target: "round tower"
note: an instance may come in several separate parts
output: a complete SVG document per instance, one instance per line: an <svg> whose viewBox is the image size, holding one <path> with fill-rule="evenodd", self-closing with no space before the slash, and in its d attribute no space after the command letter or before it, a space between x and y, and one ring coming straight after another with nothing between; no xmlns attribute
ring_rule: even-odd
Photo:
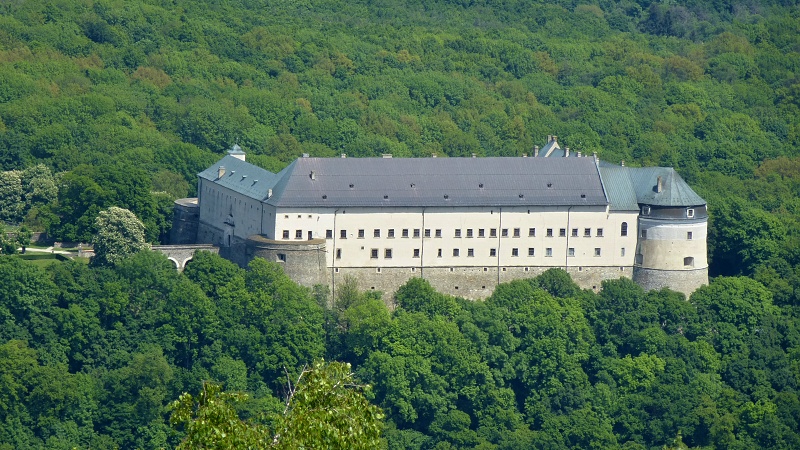
<svg viewBox="0 0 800 450"><path fill-rule="evenodd" d="M198 198L184 198L175 200L173 210L173 223L170 235L170 244L176 245L187 244L195 244L197 239L199 220L199 209Z"/></svg>
<svg viewBox="0 0 800 450"><path fill-rule="evenodd" d="M655 182L651 190L652 194L640 196L640 213L638 221L638 237L633 272L633 280L647 290L660 289L666 287L684 294L688 297L697 288L708 283L707 234L708 215L705 201L694 193L672 169L662 169L663 174L655 174Z"/></svg>
<svg viewBox="0 0 800 450"><path fill-rule="evenodd" d="M283 267L284 273L297 283L305 286L312 287L317 284L327 284L326 255L326 239L314 239L303 241L278 241L269 239L261 235L253 235L248 238L246 252L248 261L254 258L259 257L279 263Z"/></svg>

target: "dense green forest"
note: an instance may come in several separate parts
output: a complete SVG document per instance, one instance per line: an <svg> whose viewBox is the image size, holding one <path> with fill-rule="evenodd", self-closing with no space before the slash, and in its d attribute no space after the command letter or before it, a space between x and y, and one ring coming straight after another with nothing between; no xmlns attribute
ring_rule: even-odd
<svg viewBox="0 0 800 450"><path fill-rule="evenodd" d="M293 373L321 358L350 362L359 380L373 385L369 398L387 414L384 437L390 448L646 448L677 444L712 448L800 448L800 333L800 6L792 0L654 2L647 0L419 0L173 1L12 0L0 2L0 222L46 232L55 240L91 242L97 213L113 205L129 209L144 222L147 241L155 243L168 236L173 199L194 193L197 174L238 141L253 162L275 172L300 155L493 156L529 153L551 133L572 148L628 165L672 165L709 203L712 284L687 301L673 292L644 293L627 281L606 283L600 294L577 290L560 272L500 287L487 302L471 303L436 293L414 281L399 292L393 312L380 300L352 289L340 291L330 306L323 292L307 292L261 261L246 272L212 256L199 257L181 276L160 256L145 252L106 268L64 261L46 269L5 255L0 262L0 448L155 448L176 446L185 430L169 426L167 405L183 392L197 392L205 379L252 396L240 412L245 419L281 409L286 369Z"/></svg>

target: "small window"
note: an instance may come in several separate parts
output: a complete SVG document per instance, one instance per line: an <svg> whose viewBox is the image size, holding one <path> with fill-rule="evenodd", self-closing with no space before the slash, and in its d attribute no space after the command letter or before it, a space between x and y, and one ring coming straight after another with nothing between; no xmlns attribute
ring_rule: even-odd
<svg viewBox="0 0 800 450"><path fill-rule="evenodd" d="M381 230L379 229L374 229L374 230L373 234L374 238L380 238L381 236Z"/></svg>
<svg viewBox="0 0 800 450"><path fill-rule="evenodd" d="M551 257L553 256L553 252L552 248L546 248L545 256L547 257Z"/></svg>
<svg viewBox="0 0 800 450"><path fill-rule="evenodd" d="M622 249L621 247L620 256L623 257L624 257L626 253L626 249L623 247Z"/></svg>
<svg viewBox="0 0 800 450"><path fill-rule="evenodd" d="M438 249L437 253L437 257L441 258L442 256L442 249Z"/></svg>
<svg viewBox="0 0 800 450"><path fill-rule="evenodd" d="M568 248L568 257L574 257L575 255L575 249L573 248Z"/></svg>
<svg viewBox="0 0 800 450"><path fill-rule="evenodd" d="M462 236L461 233L461 229L455 229L455 235L453 235L457 238L460 238Z"/></svg>
<svg viewBox="0 0 800 450"><path fill-rule="evenodd" d="M490 257L496 257L496 250L495 248L491 248L489 254Z"/></svg>
<svg viewBox="0 0 800 450"><path fill-rule="evenodd" d="M695 210L691 208L690 208L688 209L687 210L687 218L693 218L695 215Z"/></svg>
<svg viewBox="0 0 800 450"><path fill-rule="evenodd" d="M387 237L390 238L395 238L395 230L393 229L388 229L387 232Z"/></svg>
<svg viewBox="0 0 800 450"><path fill-rule="evenodd" d="M473 238L473 229L467 229L466 232L466 237L469 238Z"/></svg>
<svg viewBox="0 0 800 450"><path fill-rule="evenodd" d="M436 229L435 232L435 237L437 238L441 238L442 236L442 229Z"/></svg>
<svg viewBox="0 0 800 450"><path fill-rule="evenodd" d="M579 229L577 228L573 228L572 231L571 236L574 237L578 237Z"/></svg>
<svg viewBox="0 0 800 450"><path fill-rule="evenodd" d="M651 211L651 207L646 205L642 207L642 215L650 215Z"/></svg>
<svg viewBox="0 0 800 450"><path fill-rule="evenodd" d="M514 228L513 233L513 237L518 238L521 236L521 232L520 228Z"/></svg>
<svg viewBox="0 0 800 450"><path fill-rule="evenodd" d="M453 249L452 253L453 257L459 257L460 253L460 250L456 248L457 249Z"/></svg>
<svg viewBox="0 0 800 450"><path fill-rule="evenodd" d="M507 229L502 229L501 232L501 236L505 238L507 238L509 235L509 230Z"/></svg>
<svg viewBox="0 0 800 450"><path fill-rule="evenodd" d="M493 228L491 229L490 230L490 237L495 238L493 237L497 237L497 229Z"/></svg>
<svg viewBox="0 0 800 450"><path fill-rule="evenodd" d="M600 257L601 255L601 248L594 248L594 256L596 257Z"/></svg>
<svg viewBox="0 0 800 450"><path fill-rule="evenodd" d="M559 237L566 237L566 230L565 228L561 228L559 231Z"/></svg>
<svg viewBox="0 0 800 450"><path fill-rule="evenodd" d="M688 233L687 231L687 240L692 240L693 238L693 232L689 231Z"/></svg>
<svg viewBox="0 0 800 450"><path fill-rule="evenodd" d="M430 238L431 236L431 231L430 229L426 229L425 228L424 233L425 238Z"/></svg>
<svg viewBox="0 0 800 450"><path fill-rule="evenodd" d="M584 237L590 237L591 235L591 228L584 228L584 234L583 232Z"/></svg>
<svg viewBox="0 0 800 450"><path fill-rule="evenodd" d="M313 233L312 231L308 231L307 234L307 238L308 240L312 240L313 238Z"/></svg>
<svg viewBox="0 0 800 450"><path fill-rule="evenodd" d="M289 230L283 230L283 235L282 233L283 239L289 239Z"/></svg>
<svg viewBox="0 0 800 450"><path fill-rule="evenodd" d="M474 257L474 250L473 248L469 248L467 254L468 257Z"/></svg>
<svg viewBox="0 0 800 450"><path fill-rule="evenodd" d="M684 267L688 268L693 267L694 267L694 257L685 257L684 260Z"/></svg>
<svg viewBox="0 0 800 450"><path fill-rule="evenodd" d="M298 239L302 239L303 237L303 231L301 230L296 230L295 234L295 238Z"/></svg>
<svg viewBox="0 0 800 450"><path fill-rule="evenodd" d="M621 227L620 233L622 237L626 237L628 234L628 226L627 222L622 222Z"/></svg>
<svg viewBox="0 0 800 450"><path fill-rule="evenodd" d="M536 235L536 229L534 228L529 228L529 237L535 237Z"/></svg>
<svg viewBox="0 0 800 450"><path fill-rule="evenodd" d="M478 237L480 238L484 238L485 236L485 229L478 229Z"/></svg>
<svg viewBox="0 0 800 450"><path fill-rule="evenodd" d="M391 259L392 257L392 249L390 248L386 248L384 252L384 258L387 259Z"/></svg>
<svg viewBox="0 0 800 450"><path fill-rule="evenodd" d="M648 230L644 229L642 230L641 231L641 238L643 239L647 239L647 231Z"/></svg>
<svg viewBox="0 0 800 450"><path fill-rule="evenodd" d="M640 265L643 263L643 255L641 254L636 254L635 257L635 264Z"/></svg>
<svg viewBox="0 0 800 450"><path fill-rule="evenodd" d="M549 237L553 237L553 230L552 228L548 228L546 231L546 236Z"/></svg>
<svg viewBox="0 0 800 450"><path fill-rule="evenodd" d="M329 229L327 229L326 232L326 239L332 239L333 237L333 230Z"/></svg>
<svg viewBox="0 0 800 450"><path fill-rule="evenodd" d="M519 255L519 253L518 248L512 248L512 251L511 256L514 257L518 257Z"/></svg>
<svg viewBox="0 0 800 450"><path fill-rule="evenodd" d="M370 252L370 258L373 259L377 259L378 257L378 250L377 248L373 248Z"/></svg>
<svg viewBox="0 0 800 450"><path fill-rule="evenodd" d="M598 228L596 232L596 236L599 237L603 237L603 228Z"/></svg>
<svg viewBox="0 0 800 450"><path fill-rule="evenodd" d="M413 232L413 237L415 238L419 238L420 236L420 229L414 229Z"/></svg>
<svg viewBox="0 0 800 450"><path fill-rule="evenodd" d="M528 256L531 257L535 256L535 249L533 248L528 248Z"/></svg>
<svg viewBox="0 0 800 450"><path fill-rule="evenodd" d="M365 238L365 230L363 229L359 229L358 232L358 238L361 239Z"/></svg>
<svg viewBox="0 0 800 450"><path fill-rule="evenodd" d="M413 257L415 258L419 258L420 256L420 249L413 249Z"/></svg>
<svg viewBox="0 0 800 450"><path fill-rule="evenodd" d="M277 261L280 262L286 262L286 254L280 253L278 253L277 256Z"/></svg>
<svg viewBox="0 0 800 450"><path fill-rule="evenodd" d="M340 238L342 239L346 239L347 237L347 231L343 229L344 230L340 230Z"/></svg>
<svg viewBox="0 0 800 450"><path fill-rule="evenodd" d="M341 259L342 255L342 249L337 249L336 252L336 259Z"/></svg>
<svg viewBox="0 0 800 450"><path fill-rule="evenodd" d="M402 229L402 237L404 238L408 238L409 236L409 229Z"/></svg>

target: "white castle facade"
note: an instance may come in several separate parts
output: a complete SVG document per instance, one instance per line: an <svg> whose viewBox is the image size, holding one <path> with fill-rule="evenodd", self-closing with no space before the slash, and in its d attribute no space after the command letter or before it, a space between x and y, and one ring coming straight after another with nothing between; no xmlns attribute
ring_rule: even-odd
<svg viewBox="0 0 800 450"><path fill-rule="evenodd" d="M603 280L629 277L647 289L669 288L688 294L708 281L706 203L669 167L634 168L612 165L559 147L556 137L549 137L547 145L531 157L471 158L348 158L299 158L277 175L248 163L238 145L216 164L199 174L198 198L177 200L173 240L174 244L199 243L219 245L221 255L243 265L258 256L281 263L289 276L303 285L327 284L334 291L345 276L353 276L364 290L378 290L390 295L411 277L425 277L438 291L477 300L489 296L498 283L537 275L550 268L564 268L580 287L598 290Z"/></svg>

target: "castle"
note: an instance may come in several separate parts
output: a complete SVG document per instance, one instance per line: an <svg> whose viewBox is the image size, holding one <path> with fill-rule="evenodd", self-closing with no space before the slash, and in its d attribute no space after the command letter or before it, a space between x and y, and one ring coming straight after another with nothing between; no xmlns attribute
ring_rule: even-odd
<svg viewBox="0 0 800 450"><path fill-rule="evenodd" d="M529 157L415 158L346 158L299 158L276 174L247 163L244 152L236 145L222 159L198 175L198 198L176 200L172 244L218 244L221 255L243 266L256 256L280 263L291 278L304 285L327 284L334 291L345 276L353 276L363 290L378 290L390 295L412 277L424 277L440 292L472 299L486 298L498 283L537 275L550 268L564 268L579 286L599 290L602 280L629 277L646 289L670 288L688 295L708 281L706 204L672 168L655 167L637 168L615 165L559 146L556 136L548 136L548 143Z"/></svg>

